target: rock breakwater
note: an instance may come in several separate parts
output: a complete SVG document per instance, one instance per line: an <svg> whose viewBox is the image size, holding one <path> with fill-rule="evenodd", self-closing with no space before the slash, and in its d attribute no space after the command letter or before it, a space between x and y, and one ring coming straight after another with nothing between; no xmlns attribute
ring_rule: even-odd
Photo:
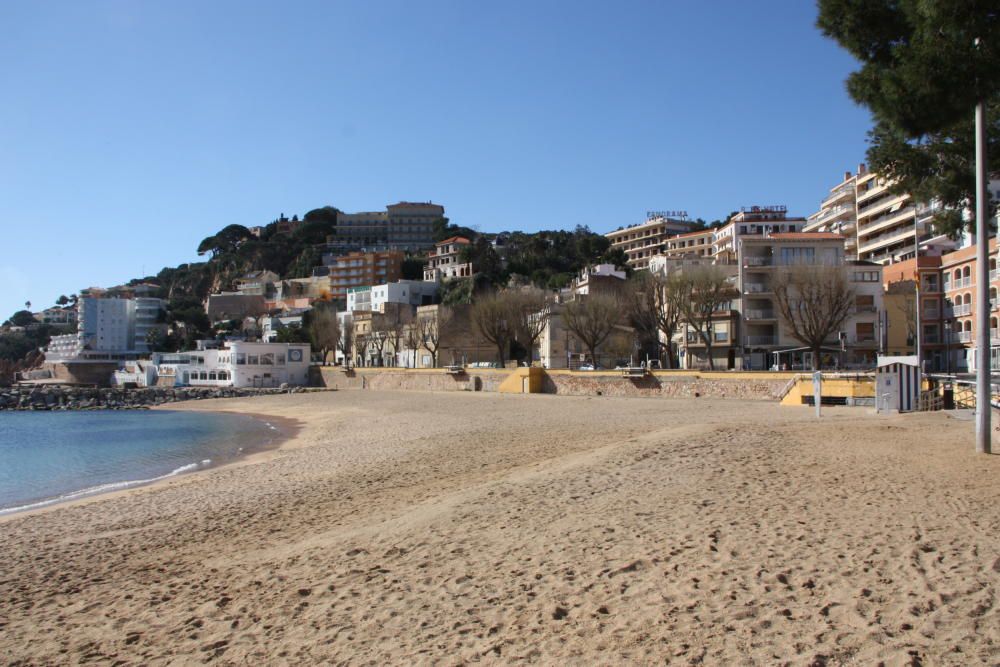
<svg viewBox="0 0 1000 667"><path fill-rule="evenodd" d="M194 387L157 387L130 389L112 388L88 388L68 386L48 386L44 387L12 387L0 389L0 410L24 410L28 411L120 409L147 409L153 406L183 401L222 398L232 398L326 390L304 387L274 388Z"/></svg>

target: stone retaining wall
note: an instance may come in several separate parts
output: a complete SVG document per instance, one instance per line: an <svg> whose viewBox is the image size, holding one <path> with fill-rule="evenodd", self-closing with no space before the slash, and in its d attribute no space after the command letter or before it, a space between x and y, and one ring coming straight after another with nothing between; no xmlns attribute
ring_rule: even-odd
<svg viewBox="0 0 1000 667"><path fill-rule="evenodd" d="M723 372L711 374L694 372L663 372L637 379L624 378L617 374L558 371L544 372L541 393L574 395L696 397L701 396L769 400L779 400L791 374L754 373L743 373L729 377ZM338 367L313 367L311 383L317 386L345 389L454 391L495 391L512 370L468 369L460 375L452 375L441 369L388 369L362 368L346 373Z"/></svg>
<svg viewBox="0 0 1000 667"><path fill-rule="evenodd" d="M227 398L286 393L299 393L316 389L297 387L283 390L279 389L221 388L194 387L176 388L163 388L157 387L133 389L84 388L64 386L40 386L36 387L14 387L0 390L0 410L84 410L107 409L144 409L152 406L182 401L218 398Z"/></svg>

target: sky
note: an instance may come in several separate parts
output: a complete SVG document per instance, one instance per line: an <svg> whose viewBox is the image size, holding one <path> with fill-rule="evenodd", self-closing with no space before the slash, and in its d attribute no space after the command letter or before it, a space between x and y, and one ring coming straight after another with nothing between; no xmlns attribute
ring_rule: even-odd
<svg viewBox="0 0 1000 667"><path fill-rule="evenodd" d="M442 203L451 221L484 231L557 229L585 225L600 233L643 220L647 210L682 210L711 221L743 206L785 204L793 215L810 215L830 188L864 159L870 114L849 100L843 81L857 63L815 28L816 7L804 0L684 2L671 0L601 2L532 0L503 2L354 0L273 2L88 0L56 1L11 0L0 4L0 81L4 102L0 108L0 320L31 302L35 311L87 286L109 286L197 259L198 242L228 224L257 225L329 204L347 212L378 210L399 200Z"/></svg>

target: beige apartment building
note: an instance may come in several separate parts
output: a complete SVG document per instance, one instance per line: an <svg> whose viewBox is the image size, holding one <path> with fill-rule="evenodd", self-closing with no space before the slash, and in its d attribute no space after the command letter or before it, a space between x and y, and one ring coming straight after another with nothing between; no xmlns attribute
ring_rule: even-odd
<svg viewBox="0 0 1000 667"><path fill-rule="evenodd" d="M672 257L696 256L701 257L711 257L714 253L714 240L715 230L710 228L684 233L668 238L661 254Z"/></svg>
<svg viewBox="0 0 1000 667"><path fill-rule="evenodd" d="M742 300L744 368L755 370L772 368L811 369L812 354L801 341L794 339L782 318L772 287L772 279L776 272L798 264L814 264L845 267L855 294L855 302L852 312L842 326L826 343L821 361L822 367L872 367L879 349L880 315L883 309L882 267L874 263L845 260L843 236L828 232L793 232L741 238L739 254L739 288Z"/></svg>
<svg viewBox="0 0 1000 667"><path fill-rule="evenodd" d="M857 259L857 212L856 189L858 175L865 175L865 165L859 165L858 173L845 172L843 181L835 186L821 203L820 210L809 216L802 232L830 232L842 235L845 240L845 256L849 259Z"/></svg>
<svg viewBox="0 0 1000 667"><path fill-rule="evenodd" d="M922 206L918 217L918 207L908 194L893 194L888 187L892 184L877 174L871 172L859 173L856 179L857 235L857 259L880 263L887 263L908 259L916 256L916 245L932 236L929 215L923 215L928 207Z"/></svg>
<svg viewBox="0 0 1000 667"><path fill-rule="evenodd" d="M637 270L648 268L649 259L665 251L670 238L693 230L694 223L684 219L655 216L643 223L617 229L604 235L611 241L612 248L620 248L625 252L630 267Z"/></svg>

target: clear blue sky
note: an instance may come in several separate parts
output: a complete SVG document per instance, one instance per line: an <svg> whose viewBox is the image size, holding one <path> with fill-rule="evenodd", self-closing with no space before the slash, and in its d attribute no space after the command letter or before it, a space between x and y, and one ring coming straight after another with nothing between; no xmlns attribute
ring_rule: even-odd
<svg viewBox="0 0 1000 667"><path fill-rule="evenodd" d="M762 2L469 2L465 1L213 2L108 0L53 2L14 0L0 4L0 86L0 214L4 251L0 257L0 313L4 318L30 298L35 310L88 285L111 285L196 258L198 241L231 222L251 226L327 204L349 211L376 210L401 199L442 202L452 221L484 230L568 228L581 223L601 232L641 220L648 209L681 209L711 221L743 205L785 203L794 214L809 215L842 174L863 159L870 115L849 101L843 83L854 62L814 28L816 8L805 0Z"/></svg>

